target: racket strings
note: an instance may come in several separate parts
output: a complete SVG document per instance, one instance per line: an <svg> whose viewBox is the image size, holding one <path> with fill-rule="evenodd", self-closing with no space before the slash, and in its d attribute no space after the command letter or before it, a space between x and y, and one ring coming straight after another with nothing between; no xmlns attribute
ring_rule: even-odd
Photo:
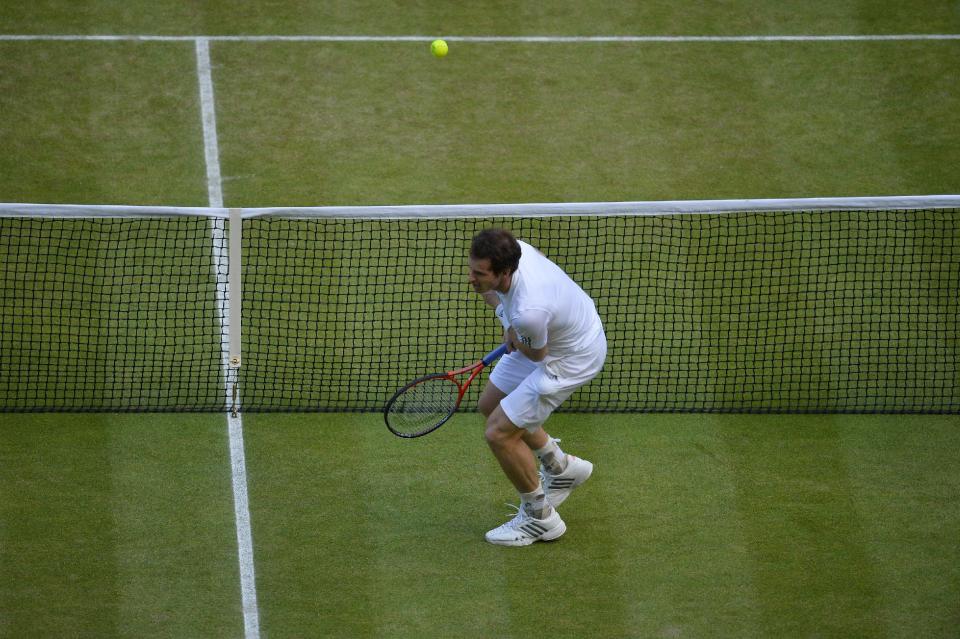
<svg viewBox="0 0 960 639"><path fill-rule="evenodd" d="M446 419L456 409L459 392L458 387L448 379L438 378L425 381L409 388L395 399L390 409L388 418L391 426L397 431L410 434L416 434L432 428Z"/></svg>

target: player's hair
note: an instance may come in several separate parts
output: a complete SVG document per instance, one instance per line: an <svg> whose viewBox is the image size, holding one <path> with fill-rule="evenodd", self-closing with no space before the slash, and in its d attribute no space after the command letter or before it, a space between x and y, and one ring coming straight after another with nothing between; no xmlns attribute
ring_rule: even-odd
<svg viewBox="0 0 960 639"><path fill-rule="evenodd" d="M511 233L505 229L499 228L493 228L482 231L473 237L471 247L470 256L475 259L489 259L492 271L496 274L511 273L517 270L521 255L521 249L519 243Z"/></svg>

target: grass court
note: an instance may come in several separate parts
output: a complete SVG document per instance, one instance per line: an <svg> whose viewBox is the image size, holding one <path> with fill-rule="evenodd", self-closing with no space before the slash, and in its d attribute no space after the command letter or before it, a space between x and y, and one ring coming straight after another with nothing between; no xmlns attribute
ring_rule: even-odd
<svg viewBox="0 0 960 639"><path fill-rule="evenodd" d="M480 417L466 413L422 441L399 441L388 434L377 414L249 414L242 417L258 622L253 630L243 607L227 416L222 414L0 414L0 637L520 637L547 632L558 637L957 637L960 621L960 417L871 415L558 414L547 425L568 451L596 462L596 474L561 509L569 531L556 543L509 550L484 544L482 533L507 519L513 493L482 441ZM959 34L960 9L947 2L665 3L610 7L598 2L452 6L364 2L230 4L48 1L0 6L0 202L207 206L209 199L195 36L347 35L424 37L420 40L328 41L210 40L223 199L227 207L649 200L947 194L960 192L960 40L639 41L458 41L457 36L790 35ZM176 40L16 39L8 35L188 35ZM451 54L438 61L427 50L435 36L447 37Z"/></svg>

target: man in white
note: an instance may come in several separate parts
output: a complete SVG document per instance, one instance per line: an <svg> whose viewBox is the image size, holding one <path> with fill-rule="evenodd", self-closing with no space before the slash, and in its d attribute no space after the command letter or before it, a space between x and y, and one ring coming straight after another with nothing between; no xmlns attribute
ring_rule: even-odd
<svg viewBox="0 0 960 639"><path fill-rule="evenodd" d="M593 379L602 369L607 349L603 327L592 299L561 269L532 246L516 240L507 230L490 228L473 237L469 260L471 286L494 308L504 327L504 339L509 351L494 368L477 406L486 419L485 438L505 473L520 494L521 504L517 517L486 534L487 541L498 545L520 546L559 538L567 529L557 510L573 489L588 479L594 467L590 462L564 453L542 427L552 412L578 388ZM535 453L541 465L539 474L534 458Z"/></svg>

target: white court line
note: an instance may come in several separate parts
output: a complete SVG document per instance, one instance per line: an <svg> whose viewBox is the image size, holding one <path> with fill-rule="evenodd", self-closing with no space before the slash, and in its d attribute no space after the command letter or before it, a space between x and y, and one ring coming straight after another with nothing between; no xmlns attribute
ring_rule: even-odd
<svg viewBox="0 0 960 639"><path fill-rule="evenodd" d="M253 548L246 475L242 420L239 411L227 412L232 482L233 489L245 639L259 639L259 616L255 583ZM209 45L205 38L196 39L196 54L209 199L210 207L222 208L223 202ZM212 238L214 245L214 272L217 279L217 306L222 338L223 368L225 379L225 396L228 407L232 402L231 382L235 382L237 370L230 365L230 350L229 335L225 328L228 316L227 278L220 267L226 263L224 219L215 217L211 221Z"/></svg>
<svg viewBox="0 0 960 639"><path fill-rule="evenodd" d="M196 51L200 99L202 114L205 159L207 179L209 207L223 208L222 184L214 103L212 75L209 52L209 43L203 38L196 40Z"/></svg>
<svg viewBox="0 0 960 639"><path fill-rule="evenodd" d="M223 35L219 36L163 35L110 35L0 34L0 41L148 41L171 42L374 42L428 42L438 37L442 37L451 42L494 43L741 43L772 42L838 42L929 41L960 40L960 34L946 34L828 35L791 35L671 36L667 35L607 36L491 36L417 35L380 36L366 35Z"/></svg>

